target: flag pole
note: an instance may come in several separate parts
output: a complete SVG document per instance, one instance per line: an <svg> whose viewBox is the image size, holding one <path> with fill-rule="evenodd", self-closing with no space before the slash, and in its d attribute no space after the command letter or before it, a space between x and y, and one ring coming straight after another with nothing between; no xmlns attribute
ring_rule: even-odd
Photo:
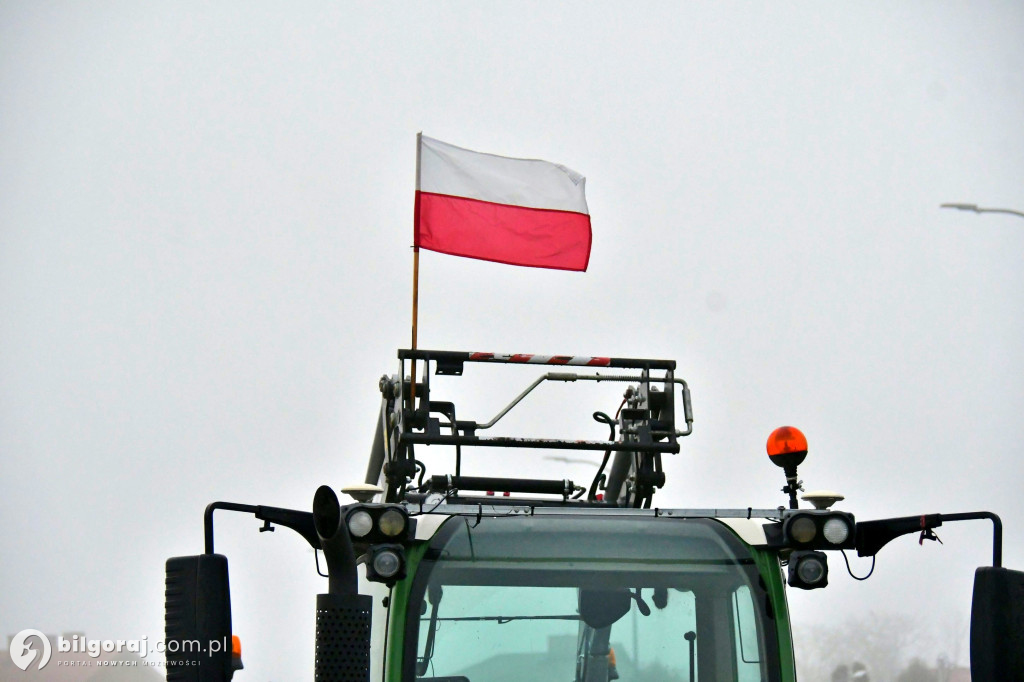
<svg viewBox="0 0 1024 682"><path fill-rule="evenodd" d="M416 138L416 172L415 187L416 191L414 224L413 269L411 348L416 351L417 347L418 301L419 257L418 235L420 174L421 140L422 132L418 132ZM416 359L412 358L411 366L410 407L415 411Z"/></svg>
<svg viewBox="0 0 1024 682"><path fill-rule="evenodd" d="M419 248L414 245L413 272L413 293L412 316L412 329L411 346L413 350L417 350L417 329L418 307L418 284L419 262ZM412 381L410 389L410 400L412 409L414 409L416 376L416 358L411 359L411 373Z"/></svg>

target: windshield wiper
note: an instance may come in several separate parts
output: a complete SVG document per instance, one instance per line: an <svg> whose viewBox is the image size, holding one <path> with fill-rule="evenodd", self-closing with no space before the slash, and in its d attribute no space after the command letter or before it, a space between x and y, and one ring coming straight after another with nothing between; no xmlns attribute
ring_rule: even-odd
<svg viewBox="0 0 1024 682"><path fill-rule="evenodd" d="M430 584L427 589L427 597L431 604L431 608L430 623L424 650L424 656L418 659L416 665L416 673L418 677L424 676L429 668L433 653L434 647L435 633L437 628L439 603L443 595L443 591L440 585Z"/></svg>

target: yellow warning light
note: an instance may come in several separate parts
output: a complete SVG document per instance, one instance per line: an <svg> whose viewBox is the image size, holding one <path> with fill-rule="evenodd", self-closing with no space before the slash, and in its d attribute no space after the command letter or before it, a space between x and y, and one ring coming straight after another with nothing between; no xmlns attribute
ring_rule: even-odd
<svg viewBox="0 0 1024 682"><path fill-rule="evenodd" d="M807 440L803 433L797 428L788 426L783 426L774 430L769 437L767 443L767 451L768 455L773 457L793 453L806 452L808 448Z"/></svg>
<svg viewBox="0 0 1024 682"><path fill-rule="evenodd" d="M231 667L233 671L243 670L244 666L242 660L242 652L240 638L236 635L232 635Z"/></svg>

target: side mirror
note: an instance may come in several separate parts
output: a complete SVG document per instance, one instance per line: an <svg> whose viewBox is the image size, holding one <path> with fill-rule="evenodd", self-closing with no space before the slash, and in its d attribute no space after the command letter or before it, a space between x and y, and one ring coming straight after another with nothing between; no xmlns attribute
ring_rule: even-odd
<svg viewBox="0 0 1024 682"><path fill-rule="evenodd" d="M218 554L203 554L197 556L175 557L166 561L165 614L165 638L168 682L225 682L232 679L232 642L228 566L226 557Z"/></svg>
<svg viewBox="0 0 1024 682"><path fill-rule="evenodd" d="M632 597L629 591L625 589L614 590L581 589L579 597L579 609L581 618L590 628L599 629L612 625L628 613L632 605Z"/></svg>
<svg viewBox="0 0 1024 682"><path fill-rule="evenodd" d="M976 570L972 606L970 642L971 670L971 682L1004 682L1024 680L1024 572L998 567L981 567Z"/></svg>

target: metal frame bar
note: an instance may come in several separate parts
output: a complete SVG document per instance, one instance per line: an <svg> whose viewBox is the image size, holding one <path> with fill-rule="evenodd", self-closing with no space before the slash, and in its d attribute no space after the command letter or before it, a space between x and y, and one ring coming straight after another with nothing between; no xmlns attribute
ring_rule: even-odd
<svg viewBox="0 0 1024 682"><path fill-rule="evenodd" d="M675 378L675 360L581 356L560 356L429 350L412 348L396 351L400 362L397 393L390 394L385 390L385 401L392 397L398 401L389 404L388 422L393 454L385 458L394 465L388 474L387 500L397 501L411 472L412 449L417 445L454 446L456 455L456 475L461 475L461 447L521 448L543 450L571 450L617 453L611 472L635 466L646 481L634 506L649 506L653 489L664 484L660 453L676 454L680 452L679 438L692 434L692 413L687 382ZM477 432L492 427L545 381L638 382L637 395L648 411L630 417L629 429L622 423L623 438L618 441L521 437L480 437ZM455 420L454 412L440 409L441 404L431 400L430 383L432 376L462 376L465 362L532 366L542 374L517 395L489 421ZM677 384L682 390L681 401L684 407L685 430L677 430L675 409ZM423 364L422 375L406 377L406 361ZM625 373L601 374L601 369L633 370ZM439 433L438 426L453 430L450 434ZM652 402L656 386L662 398ZM627 473L622 470L619 479L624 483ZM433 418L435 414L448 418L444 421ZM582 372L560 371L579 368ZM413 400L412 389L415 385L417 389Z"/></svg>
<svg viewBox="0 0 1024 682"><path fill-rule="evenodd" d="M464 436L432 435L406 432L401 435L402 442L409 444L474 446L482 447L525 448L552 449L561 450L621 451L651 453L664 453L677 454L680 450L678 443L654 443L595 441L579 440L575 441L506 437L484 438L473 436Z"/></svg>
<svg viewBox="0 0 1024 682"><path fill-rule="evenodd" d="M433 360L445 363L464 363L468 362L485 363L513 364L517 365L540 364L509 359L517 356L513 354L506 356L498 354L414 349L400 349L397 356L401 360ZM676 366L675 360L622 358L600 358L608 362L598 365L591 365L596 367L627 368L661 370L674 370ZM568 358L575 356L550 356ZM563 363L549 363L554 365L558 365Z"/></svg>
<svg viewBox="0 0 1024 682"><path fill-rule="evenodd" d="M454 516L481 516L553 515L622 516L662 518L714 518L779 520L783 518L788 510L779 508L769 509L746 508L738 509L674 509L617 507L571 506L545 506L534 504L527 504L516 506L506 506L479 504L455 504L435 503L428 499L421 502L403 502L411 514L420 513L446 514Z"/></svg>

